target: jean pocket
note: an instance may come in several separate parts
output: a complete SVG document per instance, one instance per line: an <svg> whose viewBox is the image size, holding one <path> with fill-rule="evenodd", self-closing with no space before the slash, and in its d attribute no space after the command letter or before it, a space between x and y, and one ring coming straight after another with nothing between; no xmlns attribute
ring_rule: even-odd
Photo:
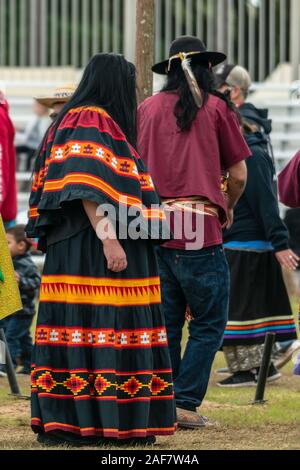
<svg viewBox="0 0 300 470"><path fill-rule="evenodd" d="M202 290L208 290L210 291L214 289L218 286L218 276L216 272L206 272L204 273L198 270L193 270L189 279L188 285L191 291L194 291L200 294Z"/></svg>
<svg viewBox="0 0 300 470"><path fill-rule="evenodd" d="M196 276L190 279L190 282L186 286L184 290L187 301L192 311L195 318L202 317L206 316L207 312L211 311L213 305L217 303L219 295L220 287L217 275L216 273L207 273L200 276Z"/></svg>

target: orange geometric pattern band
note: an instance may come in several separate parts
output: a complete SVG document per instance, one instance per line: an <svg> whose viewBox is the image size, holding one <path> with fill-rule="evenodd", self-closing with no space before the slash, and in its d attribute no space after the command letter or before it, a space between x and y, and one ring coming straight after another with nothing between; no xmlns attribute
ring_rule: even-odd
<svg viewBox="0 0 300 470"><path fill-rule="evenodd" d="M96 329L77 327L50 327L46 325L43 326L39 325L36 329L36 345L41 346L45 345L75 347L88 347L103 348L110 347L116 349L125 349L161 347L167 346L167 334L164 326L158 328L148 329L121 330L117 331L107 328Z"/></svg>
<svg viewBox="0 0 300 470"><path fill-rule="evenodd" d="M38 211L38 207L31 207L29 211L29 218L34 219L32 218L37 218L39 215Z"/></svg>
<svg viewBox="0 0 300 470"><path fill-rule="evenodd" d="M130 177L139 181L143 190L154 190L153 180L149 174L139 174L137 166L133 159L117 156L108 148L91 141L70 141L63 145L56 145L52 147L50 160L51 164L63 162L69 158L86 158L98 160L117 174L123 176Z"/></svg>
<svg viewBox="0 0 300 470"><path fill-rule="evenodd" d="M135 207L139 209L145 218L158 218L165 221L165 215L164 211L159 209L155 210L147 209L143 208L141 199L119 192L101 178L85 173L69 173L64 178L45 181L44 193L59 191L70 185L81 185L100 190L116 202L120 204Z"/></svg>
<svg viewBox="0 0 300 470"><path fill-rule="evenodd" d="M160 281L159 277L142 279L119 279L95 278L72 276L65 276L43 276L42 281L40 295L40 302L54 302L76 304L82 304L105 305L119 306L146 305L161 303Z"/></svg>
<svg viewBox="0 0 300 470"><path fill-rule="evenodd" d="M118 377L111 374L99 373L84 374L76 373L56 374L51 371L47 370L37 372L32 370L31 381L32 390L41 393L53 394L55 396L59 395L65 397L71 396L75 397L90 398L94 396L110 399L116 398L123 399L134 399L135 397L146 398L165 396L172 398L173 393L172 378L171 374L149 374L142 376L136 376L132 374L122 377Z"/></svg>
<svg viewBox="0 0 300 470"><path fill-rule="evenodd" d="M165 436L168 435L173 435L177 427L175 424L173 427L167 428L162 428L164 427L156 428L139 429L135 429L128 431L121 431L117 429L97 428L81 428L78 426L69 425L64 423L54 422L47 423L43 424L40 418L32 418L31 422L32 426L38 427L48 432L59 430L83 436L103 436L113 438L122 439L126 438L152 436L153 434Z"/></svg>
<svg viewBox="0 0 300 470"><path fill-rule="evenodd" d="M48 170L50 161L50 159L49 159L45 161L45 166L41 168L38 172L33 173L32 191L35 192L39 189L43 187Z"/></svg>
<svg viewBox="0 0 300 470"><path fill-rule="evenodd" d="M106 117L110 118L110 116L103 108L92 106L80 106L82 107L73 108L67 112L70 114L78 114L82 112L82 111L86 111L95 112Z"/></svg>

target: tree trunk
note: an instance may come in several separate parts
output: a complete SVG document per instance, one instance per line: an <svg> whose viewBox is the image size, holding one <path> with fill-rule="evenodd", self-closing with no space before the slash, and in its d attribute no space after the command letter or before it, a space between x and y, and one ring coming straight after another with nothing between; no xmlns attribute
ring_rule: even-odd
<svg viewBox="0 0 300 470"><path fill-rule="evenodd" d="M140 103L153 94L153 75L151 68L154 62L154 40L155 18L155 13L154 0L137 0L137 22L136 45L136 62L137 74L138 96L138 102Z"/></svg>

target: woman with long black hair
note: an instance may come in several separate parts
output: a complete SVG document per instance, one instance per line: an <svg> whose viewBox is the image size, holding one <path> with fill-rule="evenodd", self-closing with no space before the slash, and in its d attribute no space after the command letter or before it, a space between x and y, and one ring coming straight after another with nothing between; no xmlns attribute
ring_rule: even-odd
<svg viewBox="0 0 300 470"><path fill-rule="evenodd" d="M142 103L138 113L138 148L148 167L159 193L171 212L171 223L175 240L158 248L159 261L162 284L162 297L174 376L178 423L183 427L195 428L207 425L208 421L196 413L203 400L206 392L213 360L221 344L228 314L229 280L228 268L222 245L222 224L231 223L233 208L243 191L246 178L246 166L244 161L251 153L243 138L237 117L228 101L215 91L212 67L225 60L226 56L221 53L207 51L202 41L195 37L186 36L176 39L171 45L169 58L153 67L154 72L167 75L167 83L160 93ZM187 305L190 309L192 318L189 327L189 337L184 357L181 359L181 341ZM222 191L222 174L229 172L228 199Z"/></svg>
<svg viewBox="0 0 300 470"><path fill-rule="evenodd" d="M36 162L30 202L30 221L26 231L30 236L40 238L40 244L47 253L41 288L32 377L32 427L40 442L47 444L67 443L74 446L112 442L151 444L155 441L155 435L169 435L174 433L175 426L171 369L164 323L160 305L160 282L150 232L147 228L151 221L156 227L156 238L159 238L164 222L164 214L159 208L153 209L150 205L160 203L151 179L135 148L136 83L134 66L118 54L98 54L92 58L74 95L58 116L46 135ZM140 213L140 236L129 238L130 222L135 220L131 213L132 207ZM124 236L120 241L119 233L122 227Z"/></svg>

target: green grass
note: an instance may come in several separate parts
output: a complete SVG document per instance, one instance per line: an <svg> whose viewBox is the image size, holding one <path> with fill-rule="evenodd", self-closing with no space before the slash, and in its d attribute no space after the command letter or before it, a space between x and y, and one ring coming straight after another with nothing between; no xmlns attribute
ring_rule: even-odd
<svg viewBox="0 0 300 470"><path fill-rule="evenodd" d="M227 449L300 449L300 377L292 376L291 367L287 366L283 372L283 378L275 384L268 386L266 390L267 403L263 405L252 405L256 388L239 389L233 390L221 389L216 386L217 375L213 372L207 395L201 411L205 415L219 423L216 427L198 431L178 431L173 438L159 438L155 449L170 450ZM6 379L0 379L0 449L35 449L39 448L30 429L30 402L25 400L19 400L8 395L9 389ZM19 382L23 394L29 394L29 378L20 378ZM218 354L213 369L224 365L222 354Z"/></svg>
<svg viewBox="0 0 300 470"><path fill-rule="evenodd" d="M300 450L300 378L292 375L293 363L288 364L282 372L283 376L281 380L267 387L265 397L267 401L265 405L252 405L256 388L230 389L217 388L216 383L219 378L214 371L218 368L225 365L223 354L219 352L214 363L212 377L205 401L200 412L219 423L214 427L196 431L178 431L174 437L158 438L155 448L167 451L176 450L234 449L261 449ZM30 401L20 400L9 396L9 389L6 379L0 379L0 449L40 449L30 428ZM18 380L23 394L29 395L30 391L29 378L22 377ZM294 301L295 315L297 311L297 305ZM185 339L188 334L185 330Z"/></svg>
<svg viewBox="0 0 300 470"><path fill-rule="evenodd" d="M215 382L219 376L213 374L212 381L212 385L209 389L205 400L213 405L207 408L211 410L210 415L217 420L225 421L228 426L235 425L238 423L247 426L257 425L258 423L269 424L277 424L286 425L300 423L300 406L298 406L300 398L300 377L296 377L292 375L292 368L290 364L281 371L283 375L282 379L266 388L265 398L267 401L266 405L253 405L255 394L255 387L228 390L215 386ZM223 359L220 354L213 365L215 369L224 363ZM214 408L214 403L225 406Z"/></svg>

